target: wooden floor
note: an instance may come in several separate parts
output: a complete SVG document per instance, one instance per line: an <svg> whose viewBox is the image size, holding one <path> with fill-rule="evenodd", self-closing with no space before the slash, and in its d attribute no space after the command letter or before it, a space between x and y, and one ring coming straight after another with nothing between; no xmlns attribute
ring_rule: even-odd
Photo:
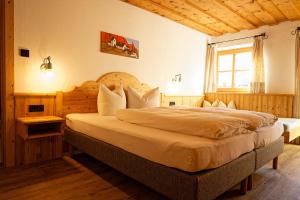
<svg viewBox="0 0 300 200"><path fill-rule="evenodd" d="M111 200L161 200L166 199L144 186L121 174L101 163L86 155L77 155L72 158L67 157L52 161L19 168L5 169L0 169L0 200L18 199L23 200L38 200L42 199L45 200L78 199L83 200L88 199ZM234 188L217 199L226 199L249 200L260 199L277 200L284 199L289 200L300 199L300 146L296 145L286 145L284 152L280 157L278 170L271 169L271 163L258 171L254 176L254 189L246 195L242 196L238 194L238 187Z"/></svg>

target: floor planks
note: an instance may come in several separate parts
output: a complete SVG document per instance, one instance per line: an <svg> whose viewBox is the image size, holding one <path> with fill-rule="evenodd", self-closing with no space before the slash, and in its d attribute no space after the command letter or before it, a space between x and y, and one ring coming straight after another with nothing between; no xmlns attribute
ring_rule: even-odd
<svg viewBox="0 0 300 200"><path fill-rule="evenodd" d="M52 161L17 168L5 169L0 169L0 200L8 200L12 199L19 200L24 200L28 199L33 200L47 199L62 200L72 199L88 200L92 199L109 200L164 200L165 198L144 186L112 169L87 155L77 155L72 158L68 157ZM260 200L264 199L271 200L275 199L300 200L300 146L296 145L285 145L284 153L279 157L279 169L275 170L271 169L271 162L254 175L254 189L246 195L242 196L238 194L238 187L234 188L217 199L251 200L255 199Z"/></svg>

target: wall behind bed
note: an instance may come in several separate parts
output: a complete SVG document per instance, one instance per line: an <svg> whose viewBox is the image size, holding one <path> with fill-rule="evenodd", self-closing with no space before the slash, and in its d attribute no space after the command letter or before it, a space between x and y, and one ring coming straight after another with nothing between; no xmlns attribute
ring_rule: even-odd
<svg viewBox="0 0 300 200"><path fill-rule="evenodd" d="M169 93L168 83L175 74L182 73L182 86L177 91L176 95L199 95L202 91L203 74L204 68L207 36L191 29L159 16L117 0L17 0L15 4L15 92L53 92L59 90L68 90L75 85L79 85L86 80L95 80L102 74L113 71L122 71L130 73L139 78L141 82L145 82L152 86L161 86L162 92ZM139 40L140 44L140 59L136 59L100 53L100 31L104 31L122 35ZM39 68L45 56L51 56L54 69L54 76L49 76L42 73ZM30 48L30 58L23 58L18 55L19 48Z"/></svg>

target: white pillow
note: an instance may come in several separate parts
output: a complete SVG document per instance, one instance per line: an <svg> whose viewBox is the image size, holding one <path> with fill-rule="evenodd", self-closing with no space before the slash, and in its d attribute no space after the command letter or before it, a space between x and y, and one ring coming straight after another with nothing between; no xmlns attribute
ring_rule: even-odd
<svg viewBox="0 0 300 200"><path fill-rule="evenodd" d="M219 101L218 107L223 108L227 108L227 106L223 101Z"/></svg>
<svg viewBox="0 0 300 200"><path fill-rule="evenodd" d="M111 116L115 115L116 111L120 109L126 109L126 96L122 86L121 86L117 88L113 91L109 90L105 85L100 85L99 90L97 101L98 111L99 114L103 116Z"/></svg>
<svg viewBox="0 0 300 200"><path fill-rule="evenodd" d="M159 107L160 105L160 94L159 89L158 87L151 90L147 92L141 96L136 90L130 87L128 87L128 92L127 96L128 104L128 108L136 108L155 107Z"/></svg>
<svg viewBox="0 0 300 200"><path fill-rule="evenodd" d="M204 100L203 103L203 107L211 107L212 106L210 102L206 100Z"/></svg>
<svg viewBox="0 0 300 200"><path fill-rule="evenodd" d="M234 101L232 100L228 103L227 107L233 109L237 109Z"/></svg>
<svg viewBox="0 0 300 200"><path fill-rule="evenodd" d="M212 107L218 107L220 101L218 99L216 100L212 103Z"/></svg>

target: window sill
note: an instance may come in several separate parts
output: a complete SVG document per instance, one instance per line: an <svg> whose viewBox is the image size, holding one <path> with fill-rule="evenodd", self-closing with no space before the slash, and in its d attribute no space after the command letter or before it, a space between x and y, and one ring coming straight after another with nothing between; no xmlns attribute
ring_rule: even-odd
<svg viewBox="0 0 300 200"><path fill-rule="evenodd" d="M229 93L227 92L236 93L249 93L249 92L248 88L218 88L216 92L219 93Z"/></svg>

